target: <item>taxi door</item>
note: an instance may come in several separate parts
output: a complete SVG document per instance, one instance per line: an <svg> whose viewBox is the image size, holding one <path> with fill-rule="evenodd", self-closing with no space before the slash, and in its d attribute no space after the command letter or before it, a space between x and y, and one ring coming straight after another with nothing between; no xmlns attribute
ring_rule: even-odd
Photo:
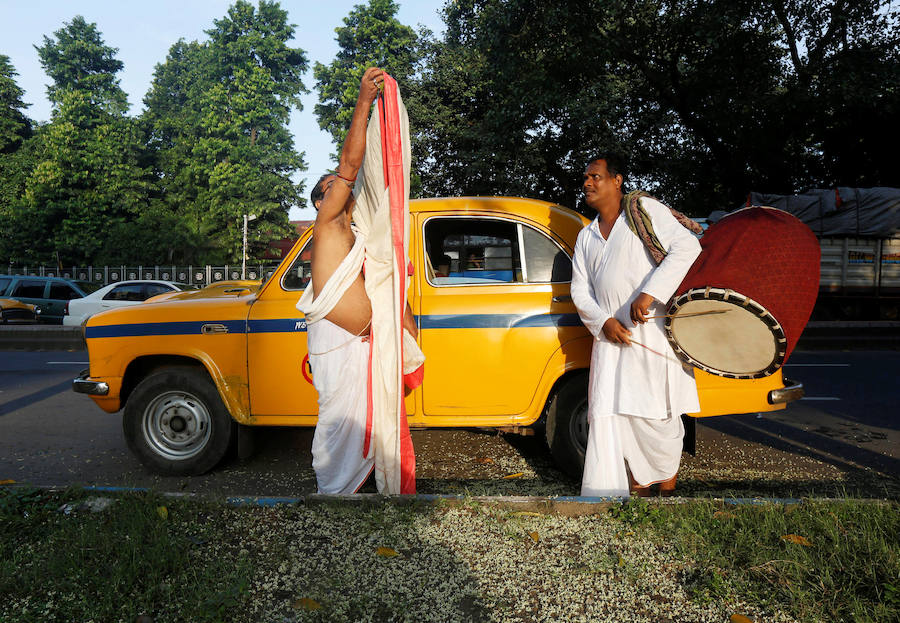
<svg viewBox="0 0 900 623"><path fill-rule="evenodd" d="M315 423L313 418L283 420L288 416L314 416L318 413L317 394L312 384L312 378L307 355L306 322L302 313L295 306L310 279L310 265L312 238L309 234L302 250L296 257L289 269L274 283L268 284L252 306L249 314L248 359L251 413L255 424L283 424L298 425Z"/></svg>
<svg viewBox="0 0 900 623"><path fill-rule="evenodd" d="M445 213L419 213L416 231L423 241L416 247L426 268L420 279L419 323L421 344L426 355L426 373L422 396L424 417L433 425L478 425L478 416L513 416L527 411L549 358L564 343L585 333L570 297L571 257L552 233L535 223L505 215Z"/></svg>

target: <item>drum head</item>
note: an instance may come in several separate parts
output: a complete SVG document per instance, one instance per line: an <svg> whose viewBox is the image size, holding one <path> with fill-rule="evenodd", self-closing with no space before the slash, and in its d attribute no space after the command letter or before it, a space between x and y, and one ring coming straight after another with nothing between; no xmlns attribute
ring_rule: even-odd
<svg viewBox="0 0 900 623"><path fill-rule="evenodd" d="M781 328L770 314L751 300L731 297L725 296L720 300L706 296L692 300L697 295L690 292L678 299L676 308L669 311L674 316L666 321L666 329L669 339L678 355L687 362L708 372L733 378L759 378L773 373L783 362L785 342Z"/></svg>

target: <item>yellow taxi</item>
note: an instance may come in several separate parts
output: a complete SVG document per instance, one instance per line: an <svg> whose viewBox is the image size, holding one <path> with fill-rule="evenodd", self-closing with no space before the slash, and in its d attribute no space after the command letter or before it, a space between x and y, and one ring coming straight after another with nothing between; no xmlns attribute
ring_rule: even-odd
<svg viewBox="0 0 900 623"><path fill-rule="evenodd" d="M420 327L419 342L427 358L424 384L409 394L406 401L410 427L495 427L520 433L543 427L553 455L559 466L575 476L581 471L587 434L587 384L592 338L579 319L570 296L571 258L577 234L589 221L572 210L540 200L472 197L412 200L410 256L415 272L408 298ZM235 440L238 426L315 426L317 399L307 355L306 321L294 305L309 282L312 238L308 229L262 286L209 288L92 316L84 329L91 367L73 382L73 390L90 395L101 408L113 414L124 407L123 425L128 445L149 469L164 474L200 474L219 464ZM802 394L802 386L784 382L780 371L759 380L728 380L696 370L702 416L777 410Z"/></svg>
<svg viewBox="0 0 900 623"><path fill-rule="evenodd" d="M33 323L37 322L40 316L41 309L36 305L27 303L13 299L5 298L0 298L0 324L17 323Z"/></svg>

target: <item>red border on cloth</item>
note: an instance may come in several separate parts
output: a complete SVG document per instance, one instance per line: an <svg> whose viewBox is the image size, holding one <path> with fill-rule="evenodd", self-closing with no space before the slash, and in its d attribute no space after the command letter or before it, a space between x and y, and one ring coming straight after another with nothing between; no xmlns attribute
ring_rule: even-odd
<svg viewBox="0 0 900 623"><path fill-rule="evenodd" d="M405 181L397 83L392 77L384 73L384 92L378 99L379 121L381 125L381 135L385 185L388 187L391 222L392 242L397 267L406 267L409 261L405 256ZM400 490L401 494L412 494L416 493L414 450L406 416L402 375L403 348L401 338L398 364L401 369L397 375L397 407L400 444L401 477ZM400 315L401 329L406 306L405 275L402 286L398 288L399 294L398 307Z"/></svg>

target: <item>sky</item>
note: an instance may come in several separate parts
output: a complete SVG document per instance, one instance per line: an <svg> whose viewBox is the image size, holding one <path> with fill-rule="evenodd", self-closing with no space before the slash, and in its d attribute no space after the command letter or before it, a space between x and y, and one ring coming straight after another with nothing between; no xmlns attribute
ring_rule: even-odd
<svg viewBox="0 0 900 623"><path fill-rule="evenodd" d="M178 39L206 41L205 31L213 27L213 21L223 17L234 0L155 0L149 3L129 0L0 0L0 53L9 57L16 72L16 82L25 91L24 102L31 104L24 113L35 121L49 121L52 107L46 97L46 86L50 81L41 67L34 45L42 45L44 36L50 37L78 14L96 25L106 44L118 49L117 57L125 66L117 75L131 105L129 114L136 116L143 110L143 98L150 86L155 66L164 62L169 49ZM368 0L281 0L280 4L288 13L290 23L295 24L295 35L290 45L305 50L310 69L304 76L304 84L311 92L302 97L303 111L293 110L289 127L294 137L295 149L305 153L308 171L294 180L306 179L305 190L306 196L322 172L334 166L330 156L336 149L329 135L320 129L313 113L317 98L312 70L317 61L326 64L332 61L338 50L334 31L356 4L366 4ZM439 12L445 0L395 0L399 6L397 20L417 29L421 24L437 34L444 30ZM314 210L305 203L301 206L291 207L290 220L314 220Z"/></svg>

